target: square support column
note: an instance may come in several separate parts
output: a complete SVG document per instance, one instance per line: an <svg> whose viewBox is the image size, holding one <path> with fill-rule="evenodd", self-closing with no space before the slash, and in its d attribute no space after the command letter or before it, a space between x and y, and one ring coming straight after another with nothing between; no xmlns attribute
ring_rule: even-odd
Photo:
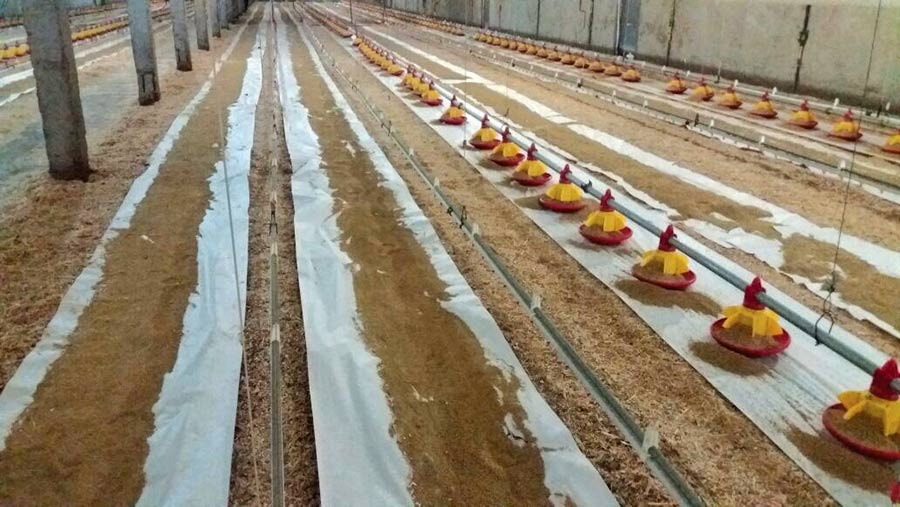
<svg viewBox="0 0 900 507"><path fill-rule="evenodd" d="M148 0L127 0L127 5L133 57L138 80L138 101L140 105L150 105L158 101L160 97L160 92L157 66Z"/></svg>
<svg viewBox="0 0 900 507"><path fill-rule="evenodd" d="M208 23L207 8L207 0L194 0L194 16L198 50L210 50Z"/></svg>
<svg viewBox="0 0 900 507"><path fill-rule="evenodd" d="M227 4L228 0L215 0L217 4L218 10L218 17L219 21L220 29L228 29L229 25L228 7Z"/></svg>
<svg viewBox="0 0 900 507"><path fill-rule="evenodd" d="M206 0L207 12L209 16L212 35L217 38L221 38L221 22L219 16L218 0Z"/></svg>
<svg viewBox="0 0 900 507"><path fill-rule="evenodd" d="M191 71L192 67L189 38L187 26L187 17L185 5L185 0L170 0L169 3L173 18L173 31L176 61L176 68L180 71Z"/></svg>
<svg viewBox="0 0 900 507"><path fill-rule="evenodd" d="M31 50L31 60L47 155L50 173L54 178L70 180L74 179L87 180L90 173L85 126L80 95L77 71L72 44L67 3L54 0L28 0L24 5L24 23Z"/></svg>

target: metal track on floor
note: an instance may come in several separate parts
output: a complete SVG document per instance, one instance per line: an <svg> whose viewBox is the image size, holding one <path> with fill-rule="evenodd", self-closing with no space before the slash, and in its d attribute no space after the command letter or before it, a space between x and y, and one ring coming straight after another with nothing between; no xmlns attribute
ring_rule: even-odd
<svg viewBox="0 0 900 507"><path fill-rule="evenodd" d="M624 406L577 353L568 340L559 330L549 316L542 310L540 298L530 294L522 284L508 269L494 250L481 236L477 223L469 220L464 207L454 203L441 189L440 182L431 175L409 147L401 140L382 111L378 110L353 81L339 67L312 30L306 30L316 45L321 58L330 65L330 70L344 81L359 97L367 109L403 153L412 166L446 208L447 212L476 247L493 270L527 311L542 334L554 348L561 359L600 406L608 418L645 463L653 474L680 505L695 507L705 506L704 502L692 487L662 452L658 445L659 434L654 428L642 429Z"/></svg>

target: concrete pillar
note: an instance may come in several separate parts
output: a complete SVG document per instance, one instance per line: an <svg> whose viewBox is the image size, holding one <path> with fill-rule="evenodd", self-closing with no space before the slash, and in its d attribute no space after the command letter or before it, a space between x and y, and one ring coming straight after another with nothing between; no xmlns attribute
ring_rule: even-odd
<svg viewBox="0 0 900 507"><path fill-rule="evenodd" d="M67 3L54 0L27 0L23 6L24 23L31 50L31 60L36 86L36 92L42 123L50 174L57 179L77 179L86 180L90 172L85 130L76 65L72 46Z"/></svg>
<svg viewBox="0 0 900 507"><path fill-rule="evenodd" d="M177 71L188 71L192 70L189 38L187 26L187 18L185 4L185 0L169 0L170 7L173 19L173 31L175 48L176 64Z"/></svg>
<svg viewBox="0 0 900 507"><path fill-rule="evenodd" d="M227 29L229 26L229 22L228 9L227 4L228 0L214 0L217 2L218 12L218 16L219 24L221 29Z"/></svg>
<svg viewBox="0 0 900 507"><path fill-rule="evenodd" d="M209 36L207 16L207 0L194 0L194 17L196 29L197 43L198 49L203 50L210 50L209 40Z"/></svg>
<svg viewBox="0 0 900 507"><path fill-rule="evenodd" d="M160 92L157 67L148 0L127 0L127 5L133 57L137 74L138 88L138 102L142 105L151 105L160 99Z"/></svg>
<svg viewBox="0 0 900 507"><path fill-rule="evenodd" d="M221 38L221 32L220 25L218 4L219 4L218 0L206 0L207 6L207 12L209 15L211 28L212 30L212 35L217 38Z"/></svg>

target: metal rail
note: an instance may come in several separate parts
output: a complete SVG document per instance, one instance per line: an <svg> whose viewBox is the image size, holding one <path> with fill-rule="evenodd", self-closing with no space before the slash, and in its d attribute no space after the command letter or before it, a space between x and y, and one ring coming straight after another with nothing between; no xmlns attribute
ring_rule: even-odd
<svg viewBox="0 0 900 507"><path fill-rule="evenodd" d="M354 82L346 75L315 34L309 29L309 34L318 46L320 56L330 64L331 70L347 83L360 98L363 104L402 152L411 165L446 208L447 212L476 247L494 271L528 312L542 334L553 346L563 363L567 365L600 406L609 419L670 494L683 506L698 507L705 506L704 502L658 447L658 435L655 429L643 430L628 411L577 353L570 343L540 306L540 298L533 297L508 269L495 251L480 235L477 224L469 220L464 207L453 202L442 190L439 183L419 161L414 152L401 140L384 114L373 105Z"/></svg>
<svg viewBox="0 0 900 507"><path fill-rule="evenodd" d="M283 378L281 368L280 299L279 292L279 253L278 249L279 233L277 212L278 206L278 193L279 151L275 145L279 135L271 135L269 141L269 169L267 177L267 184L269 196L269 215L267 240L269 245L269 306L270 334L269 346L270 382L270 445L272 485L271 490L271 504L275 507L285 507L284 485L285 481L284 460L282 403ZM272 114L272 124L273 134L277 134L281 109L278 46L278 24L276 19L274 2L270 0L272 33L274 41L272 54L273 84L274 92Z"/></svg>

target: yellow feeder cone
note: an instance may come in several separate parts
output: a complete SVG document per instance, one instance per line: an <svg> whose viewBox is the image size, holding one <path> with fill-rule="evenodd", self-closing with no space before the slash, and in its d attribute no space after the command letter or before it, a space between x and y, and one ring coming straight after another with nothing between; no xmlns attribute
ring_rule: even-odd
<svg viewBox="0 0 900 507"><path fill-rule="evenodd" d="M644 252L641 261L632 267L632 275L641 280L670 290L683 290L696 281L696 275L690 270L687 256L680 252L670 243L671 239L676 237L673 226L669 225L660 235L657 249Z"/></svg>
<svg viewBox="0 0 900 507"><path fill-rule="evenodd" d="M496 148L501 142L500 135L493 129L488 126L489 119L486 113L482 120L480 129L476 131L474 135L470 138L469 143L478 150L487 150Z"/></svg>
<svg viewBox="0 0 900 507"><path fill-rule="evenodd" d="M540 205L546 209L553 211L565 213L569 213L577 211L581 209L586 205L582 197L583 193L581 189L570 180L571 168L567 164L559 174L559 181L548 189L539 199Z"/></svg>
<svg viewBox="0 0 900 507"><path fill-rule="evenodd" d="M463 109L454 94L451 100L450 105L441 116L440 121L443 123L453 125L460 125L466 121L467 117Z"/></svg>
<svg viewBox="0 0 900 507"><path fill-rule="evenodd" d="M894 461L900 459L900 438L897 434L900 427L900 401L897 394L891 387L891 383L900 377L896 360L891 358L874 372L871 384L867 391L844 391L837 396L840 403L827 408L823 416L824 427L836 438L856 452L880 459ZM875 427L880 434L873 434Z"/></svg>
<svg viewBox="0 0 900 507"><path fill-rule="evenodd" d="M593 243L603 245L617 245L632 237L632 230L627 226L625 217L611 206L610 201L614 200L611 190L607 189L600 201L600 208L590 213L579 229L580 234Z"/></svg>
<svg viewBox="0 0 900 507"><path fill-rule="evenodd" d="M641 76L638 70L634 66L630 66L629 69L624 72L621 76L621 80L628 82L641 82Z"/></svg>
<svg viewBox="0 0 900 507"><path fill-rule="evenodd" d="M403 68L397 63L395 59L392 58L389 66L387 72L395 76L400 76L404 74Z"/></svg>
<svg viewBox="0 0 900 507"><path fill-rule="evenodd" d="M434 87L433 83L429 83L428 88L422 95L422 102L430 106L437 106L441 104L443 99L439 93Z"/></svg>
<svg viewBox="0 0 900 507"><path fill-rule="evenodd" d="M894 135L888 137L885 144L882 148L883 151L896 154L900 154L900 128Z"/></svg>
<svg viewBox="0 0 900 507"><path fill-rule="evenodd" d="M665 92L673 94L683 94L687 88L684 82L681 78L679 73L677 71L673 76L667 83L665 87Z"/></svg>
<svg viewBox="0 0 900 507"><path fill-rule="evenodd" d="M565 65L573 65L575 61L575 57L571 53L566 52L562 56L559 62Z"/></svg>
<svg viewBox="0 0 900 507"><path fill-rule="evenodd" d="M758 299L758 295L765 292L760 278L756 277L745 289L743 305L729 306L723 310L724 317L714 322L710 328L711 335L721 346L749 357L763 357L775 355L786 349L790 343L790 335L780 327L778 315L768 308Z"/></svg>
<svg viewBox="0 0 900 507"><path fill-rule="evenodd" d="M549 53L545 46L542 46L537 50L536 55L541 58L548 58L549 54Z"/></svg>
<svg viewBox="0 0 900 507"><path fill-rule="evenodd" d="M538 49L535 45L531 44L529 44L526 53L528 55L535 55L537 54L539 50Z"/></svg>
<svg viewBox="0 0 900 507"><path fill-rule="evenodd" d="M769 98L768 90L761 97L750 112L753 115L768 119L775 118L778 114L771 102Z"/></svg>
<svg viewBox="0 0 900 507"><path fill-rule="evenodd" d="M828 134L828 136L850 141L855 141L861 138L863 134L861 133L859 123L853 119L852 111L849 108L840 121L836 122Z"/></svg>
<svg viewBox="0 0 900 507"><path fill-rule="evenodd" d="M701 79L697 86L692 90L691 94L691 98L695 100L702 101L709 101L714 97L715 93L713 89L706 83L705 78L701 78Z"/></svg>
<svg viewBox="0 0 900 507"><path fill-rule="evenodd" d="M522 42L520 42L517 49L519 53L523 53L523 54L527 53L528 49L532 45Z"/></svg>
<svg viewBox="0 0 900 507"><path fill-rule="evenodd" d="M510 134L508 127L504 130L501 141L502 142L495 147L489 157L491 161L502 166L511 167L519 164L525 157L517 145L509 140Z"/></svg>
<svg viewBox="0 0 900 507"><path fill-rule="evenodd" d="M723 107L731 109L736 109L741 108L742 102L736 92L733 85L732 85L722 94L719 100L718 104Z"/></svg>
<svg viewBox="0 0 900 507"><path fill-rule="evenodd" d="M548 171L546 165L536 157L537 148L533 143L527 153L526 160L522 161L516 168L511 178L524 186L540 186L546 184L552 177Z"/></svg>
<svg viewBox="0 0 900 507"><path fill-rule="evenodd" d="M615 63L611 63L610 65L606 67L604 71L604 75L608 76L615 77L621 76L623 72L621 67Z"/></svg>
<svg viewBox="0 0 900 507"><path fill-rule="evenodd" d="M595 60L589 64L588 69L589 70L593 72L601 73L605 71L605 66L601 61L597 60Z"/></svg>
<svg viewBox="0 0 900 507"><path fill-rule="evenodd" d="M422 98L429 89L430 87L430 81L423 73L419 82L413 91Z"/></svg>
<svg viewBox="0 0 900 507"><path fill-rule="evenodd" d="M788 121L789 124L808 130L815 128L818 123L808 106L808 102L805 98L799 109L794 111Z"/></svg>

